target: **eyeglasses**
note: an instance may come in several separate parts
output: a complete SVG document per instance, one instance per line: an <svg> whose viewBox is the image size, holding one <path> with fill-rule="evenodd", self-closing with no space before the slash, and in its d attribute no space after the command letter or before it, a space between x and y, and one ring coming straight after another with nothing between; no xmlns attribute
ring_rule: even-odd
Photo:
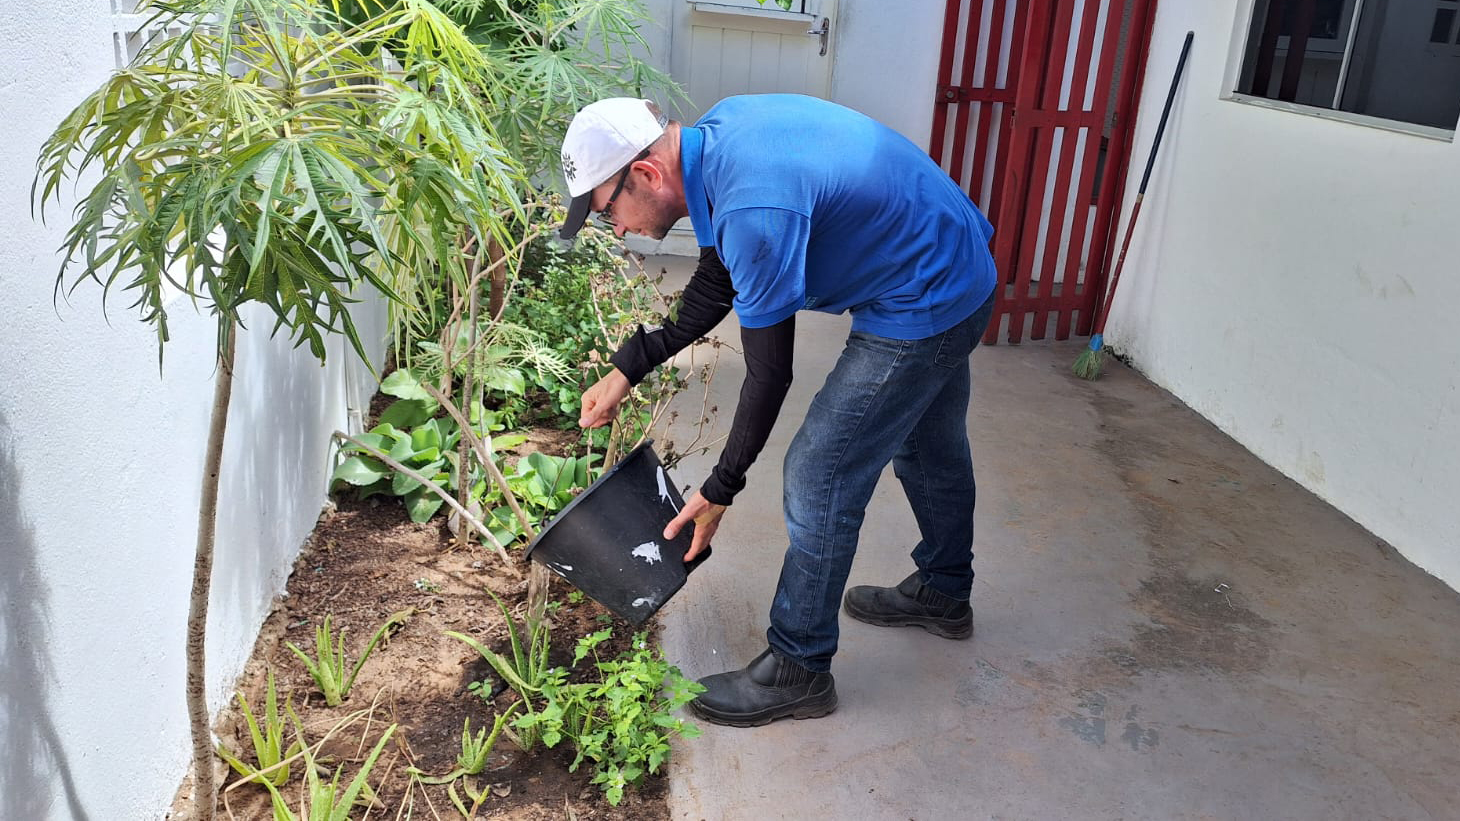
<svg viewBox="0 0 1460 821"><path fill-rule="evenodd" d="M632 160L621 171L615 186L604 206L598 213L601 221L609 225L614 225L615 221L612 214L612 210L616 200L623 190L627 179L634 163L649 158L650 150L646 148Z"/></svg>

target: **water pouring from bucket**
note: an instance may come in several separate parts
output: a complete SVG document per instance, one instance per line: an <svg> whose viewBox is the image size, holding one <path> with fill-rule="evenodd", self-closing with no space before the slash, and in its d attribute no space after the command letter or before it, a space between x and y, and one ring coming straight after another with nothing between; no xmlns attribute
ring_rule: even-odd
<svg viewBox="0 0 1460 821"><path fill-rule="evenodd" d="M684 585L689 573L711 555L708 547L689 564L683 561L693 542L693 527L686 527L672 540L663 538L664 529L683 507L683 499L647 440L610 468L547 524L528 548L528 557L545 565L594 600L636 626L648 619Z"/></svg>

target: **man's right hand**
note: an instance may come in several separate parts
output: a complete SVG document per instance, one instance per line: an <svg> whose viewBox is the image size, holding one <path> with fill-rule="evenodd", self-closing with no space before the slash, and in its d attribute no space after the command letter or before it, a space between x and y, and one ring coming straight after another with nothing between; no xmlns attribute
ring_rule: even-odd
<svg viewBox="0 0 1460 821"><path fill-rule="evenodd" d="M610 423L617 415L619 406L627 396L632 387L624 374L616 368L584 392L582 398L579 425L584 428L598 428Z"/></svg>

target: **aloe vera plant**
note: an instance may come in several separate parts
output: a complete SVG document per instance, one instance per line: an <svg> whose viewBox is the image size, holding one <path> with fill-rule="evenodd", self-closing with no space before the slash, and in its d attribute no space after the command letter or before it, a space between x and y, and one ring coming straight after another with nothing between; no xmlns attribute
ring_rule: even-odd
<svg viewBox="0 0 1460 821"><path fill-rule="evenodd" d="M446 631L447 635L462 641L478 652L520 697L525 714L530 715L534 712L534 701L540 699L544 685L562 672L549 666L550 630L546 620L528 621L526 642L519 634L519 625L501 600L493 596L504 616L508 629L511 659L494 651L472 637L455 631ZM540 736L534 729L514 736L514 740L522 749L531 751Z"/></svg>
<svg viewBox="0 0 1460 821"><path fill-rule="evenodd" d="M270 668L267 675L264 710L259 717L255 717L243 692L238 692L236 696L248 728L253 748L253 764L244 761L242 755L233 752L220 742L217 747L218 754L237 772L248 780L265 780L275 786L281 786L288 782L290 771L288 761L300 750L298 738L286 748L284 744L286 725L279 710L276 692L274 670ZM286 697L285 712L292 710L292 703Z"/></svg>
<svg viewBox="0 0 1460 821"><path fill-rule="evenodd" d="M383 733L357 772L341 794L339 785L344 768L337 766L330 781L324 781L320 774L322 768L310 746L306 745L301 749L306 775L306 787L297 815L290 807L280 790L268 781L263 782L271 794L274 821L349 821L353 808L362 795L373 795L367 780L377 761L398 728L398 724L391 724ZM297 715L290 709L289 714L301 739L304 731Z"/></svg>
<svg viewBox="0 0 1460 821"><path fill-rule="evenodd" d="M461 748L457 761L458 768L461 773L471 775L479 774L484 768L497 740L516 708L516 704L494 717L493 724L489 734L486 727L481 727L475 735L471 734L470 719L466 719L463 730Z"/></svg>
<svg viewBox="0 0 1460 821"><path fill-rule="evenodd" d="M313 659L292 642L286 642L286 646L303 662L324 697L328 706L338 706L349 693L361 669L381 640L402 624L414 613L409 609L391 615L375 633L352 667L348 662L345 647L344 630L336 636L332 631L331 615L327 614L320 625L316 627L315 656Z"/></svg>

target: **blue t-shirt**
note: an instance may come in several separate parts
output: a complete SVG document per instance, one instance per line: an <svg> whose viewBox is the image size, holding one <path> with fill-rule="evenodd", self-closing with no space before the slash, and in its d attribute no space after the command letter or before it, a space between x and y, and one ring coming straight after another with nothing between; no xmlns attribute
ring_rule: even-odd
<svg viewBox="0 0 1460 821"><path fill-rule="evenodd" d="M715 247L730 271L737 295L733 306L744 328L770 327L802 309L853 314L853 329L896 339L920 339L945 331L979 308L992 292L997 277L988 245L994 229L958 185L919 148L891 129L845 107L812 97L779 94L727 97L681 133L682 169L689 212L700 246Z"/></svg>

